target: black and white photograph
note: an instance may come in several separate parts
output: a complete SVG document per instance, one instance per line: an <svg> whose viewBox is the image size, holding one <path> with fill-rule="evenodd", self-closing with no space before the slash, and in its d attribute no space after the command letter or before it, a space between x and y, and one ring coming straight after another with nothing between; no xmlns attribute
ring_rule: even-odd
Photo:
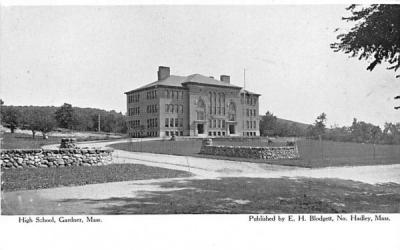
<svg viewBox="0 0 400 250"><path fill-rule="evenodd" d="M225 5L2 5L0 14L1 196L1 217L23 223L101 223L104 215L133 220L152 215L185 218L214 215L227 216L244 215L248 223L282 219L297 221L301 220L337 223L388 223L400 210L400 4L291 4L245 5Z"/></svg>

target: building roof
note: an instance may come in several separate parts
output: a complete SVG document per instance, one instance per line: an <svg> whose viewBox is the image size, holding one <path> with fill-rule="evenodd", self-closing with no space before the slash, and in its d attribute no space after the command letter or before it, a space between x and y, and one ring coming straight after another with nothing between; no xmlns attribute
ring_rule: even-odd
<svg viewBox="0 0 400 250"><path fill-rule="evenodd" d="M191 74L193 75L185 76L181 76L171 75L168 77L162 80L156 81L145 85L136 89L126 92L124 93L127 94L140 90L146 89L157 86L181 87L184 87L185 84L192 83L202 84L222 87L241 88L241 87L217 80L216 79L199 74Z"/></svg>
<svg viewBox="0 0 400 250"><path fill-rule="evenodd" d="M260 94L246 90L243 89L239 92L242 93L252 95L256 95L260 96Z"/></svg>

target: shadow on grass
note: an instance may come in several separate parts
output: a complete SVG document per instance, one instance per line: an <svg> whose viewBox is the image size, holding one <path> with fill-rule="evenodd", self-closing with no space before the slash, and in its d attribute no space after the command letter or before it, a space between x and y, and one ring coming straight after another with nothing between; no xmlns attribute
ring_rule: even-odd
<svg viewBox="0 0 400 250"><path fill-rule="evenodd" d="M112 198L103 200L85 199L72 199L60 201L68 203L82 203L99 207L98 214L238 214L261 213L349 213L360 212L398 213L400 209L400 184L372 185L358 182L335 179L324 179L302 178L298 179L282 178L263 179L259 178L223 178L221 179L209 179L205 180L191 179L184 182L164 182L159 185L166 190L160 191L142 192L136 197Z"/></svg>

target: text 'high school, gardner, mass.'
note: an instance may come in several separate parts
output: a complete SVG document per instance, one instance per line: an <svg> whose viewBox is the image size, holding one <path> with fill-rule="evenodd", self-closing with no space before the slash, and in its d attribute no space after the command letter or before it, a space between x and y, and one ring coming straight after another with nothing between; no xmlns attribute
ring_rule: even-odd
<svg viewBox="0 0 400 250"><path fill-rule="evenodd" d="M158 80L151 83L125 93L127 97L127 118L129 135L133 137L147 137L182 136L259 136L259 94L250 92L230 83L230 76L221 75L219 80L198 74L183 76L170 75L170 67L160 66L158 72Z"/></svg>

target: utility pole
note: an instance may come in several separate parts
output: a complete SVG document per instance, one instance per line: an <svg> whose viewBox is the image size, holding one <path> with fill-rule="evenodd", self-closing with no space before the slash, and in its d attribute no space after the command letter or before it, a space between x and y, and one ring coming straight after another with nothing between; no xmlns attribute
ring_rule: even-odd
<svg viewBox="0 0 400 250"><path fill-rule="evenodd" d="M244 91L246 88L246 70L244 67Z"/></svg>

